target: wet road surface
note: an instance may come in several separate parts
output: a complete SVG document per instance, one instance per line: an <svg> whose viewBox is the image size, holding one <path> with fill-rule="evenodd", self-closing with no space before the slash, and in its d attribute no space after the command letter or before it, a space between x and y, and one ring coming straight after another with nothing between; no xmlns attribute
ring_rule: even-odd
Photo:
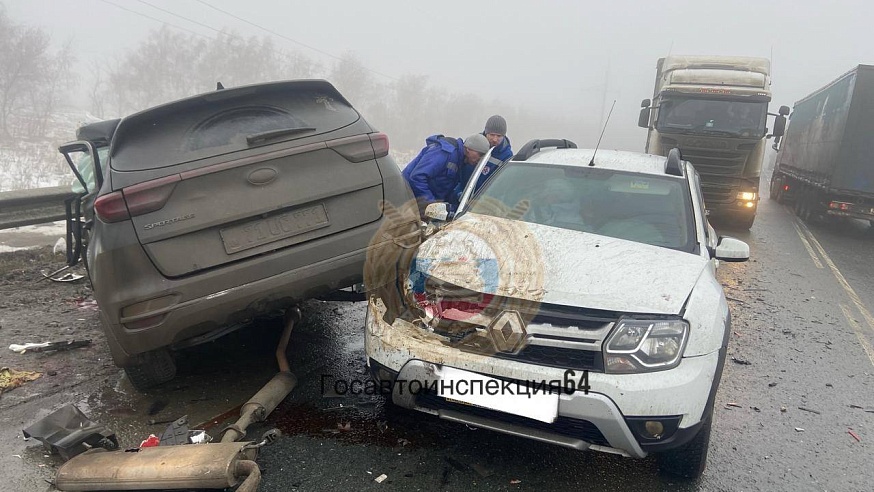
<svg viewBox="0 0 874 492"><path fill-rule="evenodd" d="M752 231L719 230L749 242L752 259L746 263L722 263L719 274L732 310L733 324L727 362L718 394L707 470L700 480L691 482L659 476L654 459L635 460L597 453L583 453L443 421L438 418L393 407L378 395L322 395L322 376L349 381L367 379L363 347L364 303L308 301L303 307L304 319L292 333L288 358L300 384L265 423L250 428L253 439L272 426L285 432L278 442L263 449L258 459L264 471L260 490L570 490L870 490L874 479L874 328L874 261L874 234L859 222L801 224L786 207L764 199ZM16 407L19 413L40 416L64 401L76 403L93 418L116 431L124 445L135 445L150 432L159 433L166 424L148 424L188 415L192 424L201 423L215 435L247 398L272 376L276 366L272 355L281 327L279 319L261 320L256 328L186 351L180 361L180 376L166 387L141 394L133 391L117 371L98 384ZM32 469L40 464L56 465L33 443L25 444L23 474L31 476L14 490L47 490L47 486ZM379 484L374 479L384 474L388 477Z"/></svg>

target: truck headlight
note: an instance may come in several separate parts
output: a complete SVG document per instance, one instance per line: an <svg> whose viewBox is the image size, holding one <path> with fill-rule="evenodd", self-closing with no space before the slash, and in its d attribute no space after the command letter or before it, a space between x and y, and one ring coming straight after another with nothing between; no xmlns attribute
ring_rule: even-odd
<svg viewBox="0 0 874 492"><path fill-rule="evenodd" d="M652 320L622 319L606 341L604 352L606 373L634 373L658 371L672 368L678 366L688 338L689 326L687 322L682 320Z"/></svg>
<svg viewBox="0 0 874 492"><path fill-rule="evenodd" d="M757 199L757 193L753 192L738 192L737 197L738 200L745 201L752 201Z"/></svg>

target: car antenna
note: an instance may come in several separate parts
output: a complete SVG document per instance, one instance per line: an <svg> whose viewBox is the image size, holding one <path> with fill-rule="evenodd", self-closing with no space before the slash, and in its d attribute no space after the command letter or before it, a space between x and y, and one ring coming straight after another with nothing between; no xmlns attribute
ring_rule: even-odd
<svg viewBox="0 0 874 492"><path fill-rule="evenodd" d="M609 122L610 117L615 106L616 101L615 98L612 104L611 108L607 116L605 123L598 141L595 148L591 159L588 165L593 167L595 164L595 156L599 147L607 126Z"/></svg>

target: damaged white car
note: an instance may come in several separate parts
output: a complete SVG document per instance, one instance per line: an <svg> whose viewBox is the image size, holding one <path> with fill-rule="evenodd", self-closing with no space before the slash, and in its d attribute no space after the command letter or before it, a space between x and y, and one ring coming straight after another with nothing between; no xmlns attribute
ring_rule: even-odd
<svg viewBox="0 0 874 492"><path fill-rule="evenodd" d="M675 149L667 158L630 152L582 150L567 140L535 140L525 145L513 159L503 164L475 194L468 188L454 217L448 215L444 204L429 204L426 214L432 219L420 245L416 231L401 227L386 233L395 235L395 247L374 252L365 275L370 292L366 325L366 352L372 376L390 391L393 403L456 422L582 450L597 450L641 459L654 452L663 472L697 478L705 468L715 397L725 359L731 318L722 287L715 277L718 260L746 261L750 247L735 238L718 238L706 218L697 172Z"/></svg>

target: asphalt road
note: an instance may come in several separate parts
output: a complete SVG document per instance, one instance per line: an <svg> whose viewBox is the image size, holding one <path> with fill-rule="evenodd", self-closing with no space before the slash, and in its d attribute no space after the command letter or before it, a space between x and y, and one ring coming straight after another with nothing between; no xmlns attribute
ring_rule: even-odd
<svg viewBox="0 0 874 492"><path fill-rule="evenodd" d="M303 306L305 319L293 331L289 357L300 384L265 424L252 427L251 437L273 426L285 433L276 443L263 449L258 459L264 471L260 491L319 490L643 490L871 490L874 482L874 326L874 262L872 258L874 235L863 222L803 225L784 207L763 199L758 218L751 231L719 230L749 242L752 259L746 263L722 263L718 274L732 305L733 325L727 363L718 394L707 471L699 481L687 482L659 476L653 459L635 460L595 453L583 453L459 425L393 407L378 396L323 396L320 382L323 375L345 380L367 379L363 349L364 304L311 301ZM215 432L228 416L270 377L274 367L272 352L280 325L277 320L263 320L259 327L186 352L180 362L180 377L167 387L141 394L131 389L119 373L73 392L29 400L4 412L4 422L24 423L62 403L74 402L96 420L115 430L124 445L131 445L164 427L147 421L172 419L187 413L189 420ZM43 479L55 465L34 443L0 441L0 453L21 453L14 490L48 490Z"/></svg>

